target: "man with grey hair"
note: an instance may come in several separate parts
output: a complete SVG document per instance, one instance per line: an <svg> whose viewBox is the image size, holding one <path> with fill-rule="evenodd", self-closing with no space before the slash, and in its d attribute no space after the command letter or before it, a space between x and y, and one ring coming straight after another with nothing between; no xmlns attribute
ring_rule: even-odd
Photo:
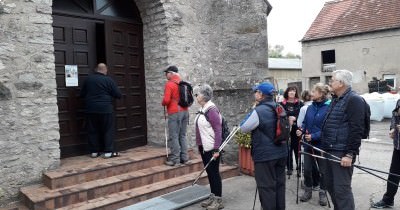
<svg viewBox="0 0 400 210"><path fill-rule="evenodd" d="M171 153L165 163L166 165L173 166L178 166L182 163L185 164L189 162L188 149L186 139L186 135L187 127L189 119L188 107L183 107L178 104L180 96L178 85L181 80L180 76L178 73L178 68L175 66L169 66L164 72L167 79L168 80L164 88L164 94L162 102L162 106L166 106L168 115L168 144L170 148Z"/></svg>
<svg viewBox="0 0 400 210"><path fill-rule="evenodd" d="M334 205L334 209L338 209L355 210L354 198L351 187L351 182L353 171L353 164L358 154L364 129L365 103L363 99L356 93L352 89L352 84L353 74L347 70L337 70L332 73L332 78L329 83L333 95L331 105L322 124L321 137L321 148L332 155L325 154L326 157L334 159L333 155L340 158L340 165L336 162L326 161L325 175L324 179L326 188L331 196Z"/></svg>

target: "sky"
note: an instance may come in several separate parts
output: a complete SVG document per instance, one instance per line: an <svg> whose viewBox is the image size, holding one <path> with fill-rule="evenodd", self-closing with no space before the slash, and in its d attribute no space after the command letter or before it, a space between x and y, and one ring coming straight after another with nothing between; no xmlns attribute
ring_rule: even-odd
<svg viewBox="0 0 400 210"><path fill-rule="evenodd" d="M325 2L329 0L268 0L273 8L268 17L268 44L272 46L279 45L283 45L284 49L283 53L284 55L289 52L299 55L301 55L301 43L298 41L301 40L312 23L322 8Z"/></svg>

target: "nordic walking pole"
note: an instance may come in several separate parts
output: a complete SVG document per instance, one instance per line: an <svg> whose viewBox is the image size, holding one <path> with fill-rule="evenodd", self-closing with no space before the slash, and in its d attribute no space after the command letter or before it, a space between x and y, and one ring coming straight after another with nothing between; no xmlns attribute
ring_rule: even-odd
<svg viewBox="0 0 400 210"><path fill-rule="evenodd" d="M352 164L353 165L359 168L359 167L369 170L377 172L386 174L395 176L400 177L400 175L398 174L387 172L371 168L363 166ZM331 156L332 157L338 160L342 160L340 158L334 155L329 153L314 146L304 142L301 142L304 144L313 148L314 149L315 149L321 152L322 153L324 153Z"/></svg>
<svg viewBox="0 0 400 210"><path fill-rule="evenodd" d="M166 112L166 108L164 105L164 116L165 124L164 129L165 139L165 143L166 155L168 161L168 140L167 125L167 121Z"/></svg>
<svg viewBox="0 0 400 210"><path fill-rule="evenodd" d="M234 126L234 127L231 132L225 140L220 146L218 150L219 154L221 152L226 145L233 137L240 128L239 126ZM197 177L192 184L192 186L197 182L206 169L209 165L214 159L214 157L213 156L210 160L202 170L200 173Z"/></svg>
<svg viewBox="0 0 400 210"><path fill-rule="evenodd" d="M299 188L300 178L301 174L300 176L301 166L300 167L301 163L301 144L303 137L304 139L304 133L303 136L302 134L298 140L299 141L298 144L298 156L297 160L298 158L297 165L297 180L296 197L296 204L298 204L299 198Z"/></svg>
<svg viewBox="0 0 400 210"><path fill-rule="evenodd" d="M353 166L370 174L371 175L372 175L396 186L399 187L399 185L391 181L386 179L371 172L366 170L364 167L357 165L353 164ZM339 165L341 161L339 160L329 158L321 156L315 155L305 152L300 152L303 154L312 156L317 158L324 159L329 161L339 163Z"/></svg>
<svg viewBox="0 0 400 210"><path fill-rule="evenodd" d="M253 206L253 210L254 210L256 201L257 191L258 189L256 185L256 191L255 192Z"/></svg>

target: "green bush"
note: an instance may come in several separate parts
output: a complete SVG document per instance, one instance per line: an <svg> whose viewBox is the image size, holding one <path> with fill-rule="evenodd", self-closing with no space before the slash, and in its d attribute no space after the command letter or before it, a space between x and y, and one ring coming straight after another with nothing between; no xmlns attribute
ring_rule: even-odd
<svg viewBox="0 0 400 210"><path fill-rule="evenodd" d="M251 148L251 134L249 133L243 133L239 131L238 131L235 136L235 141L239 146L247 148Z"/></svg>

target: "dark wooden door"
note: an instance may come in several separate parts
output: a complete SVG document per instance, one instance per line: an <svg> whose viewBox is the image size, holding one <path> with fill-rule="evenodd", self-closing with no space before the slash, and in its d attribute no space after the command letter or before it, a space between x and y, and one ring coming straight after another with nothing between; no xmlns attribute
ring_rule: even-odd
<svg viewBox="0 0 400 210"><path fill-rule="evenodd" d="M59 112L60 138L61 157L65 157L77 155L85 153L87 144L84 124L83 103L79 96L80 87L87 76L95 67L96 63L96 22L86 19L53 15L53 22L55 57L56 78L57 86L57 100ZM79 87L66 87L65 82L65 65L77 65L78 69Z"/></svg>
<svg viewBox="0 0 400 210"><path fill-rule="evenodd" d="M138 24L131 24L120 22L106 21L105 27L106 51L106 58L110 74L116 81L123 95L121 100L117 100L116 105L116 117L117 121L116 125L117 129L116 142L117 149L121 150L147 144L147 136L145 83L143 61L142 25Z"/></svg>

